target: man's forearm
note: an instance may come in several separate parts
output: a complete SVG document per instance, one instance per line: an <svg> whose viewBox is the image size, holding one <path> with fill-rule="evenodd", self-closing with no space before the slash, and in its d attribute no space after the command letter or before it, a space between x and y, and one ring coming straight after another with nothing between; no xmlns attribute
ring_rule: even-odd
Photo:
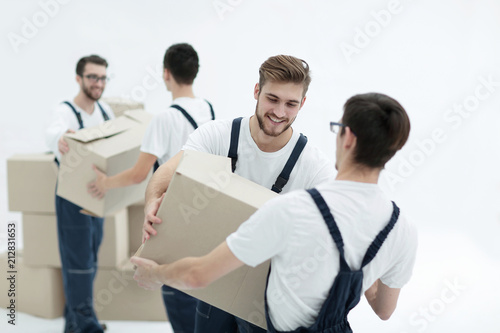
<svg viewBox="0 0 500 333"><path fill-rule="evenodd" d="M183 152L181 151L160 167L153 175L149 182L147 187L145 196L146 206L153 201L159 198L167 189L183 154Z"/></svg>

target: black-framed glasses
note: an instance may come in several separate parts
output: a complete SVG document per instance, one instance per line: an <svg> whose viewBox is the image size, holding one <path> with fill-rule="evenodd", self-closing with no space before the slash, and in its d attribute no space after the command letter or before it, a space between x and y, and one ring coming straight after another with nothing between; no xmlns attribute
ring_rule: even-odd
<svg viewBox="0 0 500 333"><path fill-rule="evenodd" d="M330 128L331 132L336 133L334 134L338 133L338 132L341 127L346 127L346 125L341 123L335 122L330 122Z"/></svg>
<svg viewBox="0 0 500 333"><path fill-rule="evenodd" d="M83 76L91 81L91 82L96 83L100 81L103 81L101 82L105 83L110 80L109 79L107 76L102 76L100 77L94 74L91 74Z"/></svg>

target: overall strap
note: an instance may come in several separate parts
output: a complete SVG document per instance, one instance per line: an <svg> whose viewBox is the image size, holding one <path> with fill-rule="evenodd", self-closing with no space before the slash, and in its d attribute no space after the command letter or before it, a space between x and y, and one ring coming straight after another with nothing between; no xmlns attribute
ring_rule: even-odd
<svg viewBox="0 0 500 333"><path fill-rule="evenodd" d="M180 106L176 104L172 104L174 105L169 106L178 110L179 110L195 129L199 128L198 127L197 123L194 120L188 113L187 111Z"/></svg>
<svg viewBox="0 0 500 333"><path fill-rule="evenodd" d="M241 123L243 117L238 117L240 118L235 118L232 123L231 136L230 145L228 155L229 158L231 158L232 164L232 172L234 172L236 168L236 165L238 157L237 153L238 149L238 145Z"/></svg>
<svg viewBox="0 0 500 333"><path fill-rule="evenodd" d="M84 127L83 122L81 116L81 115L69 101L64 101L63 103L67 105L68 105L75 115L77 119L79 125L79 129L83 129Z"/></svg>
<svg viewBox="0 0 500 333"><path fill-rule="evenodd" d="M153 167L153 173L157 171L156 170L160 167L158 160L156 160Z"/></svg>
<svg viewBox="0 0 500 333"><path fill-rule="evenodd" d="M101 111L104 121L108 121L109 120L109 116L107 114L104 110L100 103L98 101L97 104L99 107Z"/></svg>
<svg viewBox="0 0 500 333"><path fill-rule="evenodd" d="M344 254L344 245L342 237L339 229L329 208L324 199L316 188L306 190L311 196L320 211L332 237L336 245L339 252L340 258L340 264L341 270L351 271L345 259Z"/></svg>
<svg viewBox="0 0 500 333"><path fill-rule="evenodd" d="M391 218L389 222L383 230L379 232L379 233L369 247L363 259L361 267L362 268L368 264L376 255L385 240L390 232L392 230L398 219L400 211L398 206L392 201L393 207L393 212Z"/></svg>
<svg viewBox="0 0 500 333"><path fill-rule="evenodd" d="M215 120L215 116L212 104L207 100L205 100L209 106L210 107L211 117L212 120Z"/></svg>
<svg viewBox="0 0 500 333"><path fill-rule="evenodd" d="M290 174L294 167L300 155L307 143L307 137L300 133L299 138L293 150L282 171L276 180L275 184L272 187L272 191L273 191L279 194L287 183L290 177Z"/></svg>

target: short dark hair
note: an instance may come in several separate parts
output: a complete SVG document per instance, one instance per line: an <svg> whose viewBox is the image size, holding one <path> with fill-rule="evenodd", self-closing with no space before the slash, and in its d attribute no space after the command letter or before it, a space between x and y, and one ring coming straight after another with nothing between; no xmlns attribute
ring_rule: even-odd
<svg viewBox="0 0 500 333"><path fill-rule="evenodd" d="M354 156L355 162L372 168L383 168L387 161L391 159L399 149L403 147L409 137L410 127L410 123L409 118L405 110L398 101L386 95L378 93L367 93L353 96L344 104L344 113L342 119L342 123L349 127L356 136L357 141ZM344 135L346 128L342 128L340 135Z"/></svg>
<svg viewBox="0 0 500 333"><path fill-rule="evenodd" d="M97 55L89 55L91 56L82 57L78 62L76 68L76 74L80 76L83 76L84 69L87 63L91 63L104 66L105 66L107 69L108 65L107 61L103 58Z"/></svg>
<svg viewBox="0 0 500 333"><path fill-rule="evenodd" d="M175 44L169 47L166 52L164 58L164 68L169 70L178 84L182 84L191 85L196 77L199 69L199 59L197 53L192 46L186 43L182 43L178 44Z"/></svg>
<svg viewBox="0 0 500 333"><path fill-rule="evenodd" d="M288 55L278 55L269 58L262 64L259 70L259 85L260 90L268 80L274 82L302 84L303 86L303 96L305 96L311 81L309 66L304 60Z"/></svg>

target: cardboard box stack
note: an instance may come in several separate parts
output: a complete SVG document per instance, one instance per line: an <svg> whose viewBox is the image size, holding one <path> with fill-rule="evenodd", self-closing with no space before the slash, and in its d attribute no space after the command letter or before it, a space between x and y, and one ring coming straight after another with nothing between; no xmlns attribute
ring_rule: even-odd
<svg viewBox="0 0 500 333"><path fill-rule="evenodd" d="M64 297L58 245L57 227L54 198L57 180L59 188L82 189L76 192L86 193L86 184L95 178L89 164L88 160L97 165L108 174L114 174L132 166L137 156L142 136L151 117L143 110L134 110L107 125L111 132L106 132L91 142L79 142L75 139L69 145L80 154L81 161L71 165L74 169L88 167L88 170L79 169L70 177L63 160L59 171L54 161L54 154L17 154L7 160L8 192L9 210L23 213L22 229L24 247L17 261L18 277L16 299L18 311L46 318L55 318L63 315ZM98 262L99 268L94 285L94 299L96 311L100 320L166 320L160 292L149 292L139 287L132 278L133 270L128 260L141 244L143 213L143 201L145 182L128 191L108 191L109 198L101 201L85 198L83 203L75 202L89 211L105 217L103 241L100 248ZM6 307L9 301L6 293L0 296L0 306ZM86 134L104 133L90 129L85 129ZM67 179L60 179L64 169ZM129 212L134 217L134 224L129 218ZM6 262L7 258L5 253L0 259ZM127 110L127 105L122 106L122 111ZM0 286L9 281L3 279ZM69 187L65 182L72 182ZM87 145L85 150L80 147Z"/></svg>

